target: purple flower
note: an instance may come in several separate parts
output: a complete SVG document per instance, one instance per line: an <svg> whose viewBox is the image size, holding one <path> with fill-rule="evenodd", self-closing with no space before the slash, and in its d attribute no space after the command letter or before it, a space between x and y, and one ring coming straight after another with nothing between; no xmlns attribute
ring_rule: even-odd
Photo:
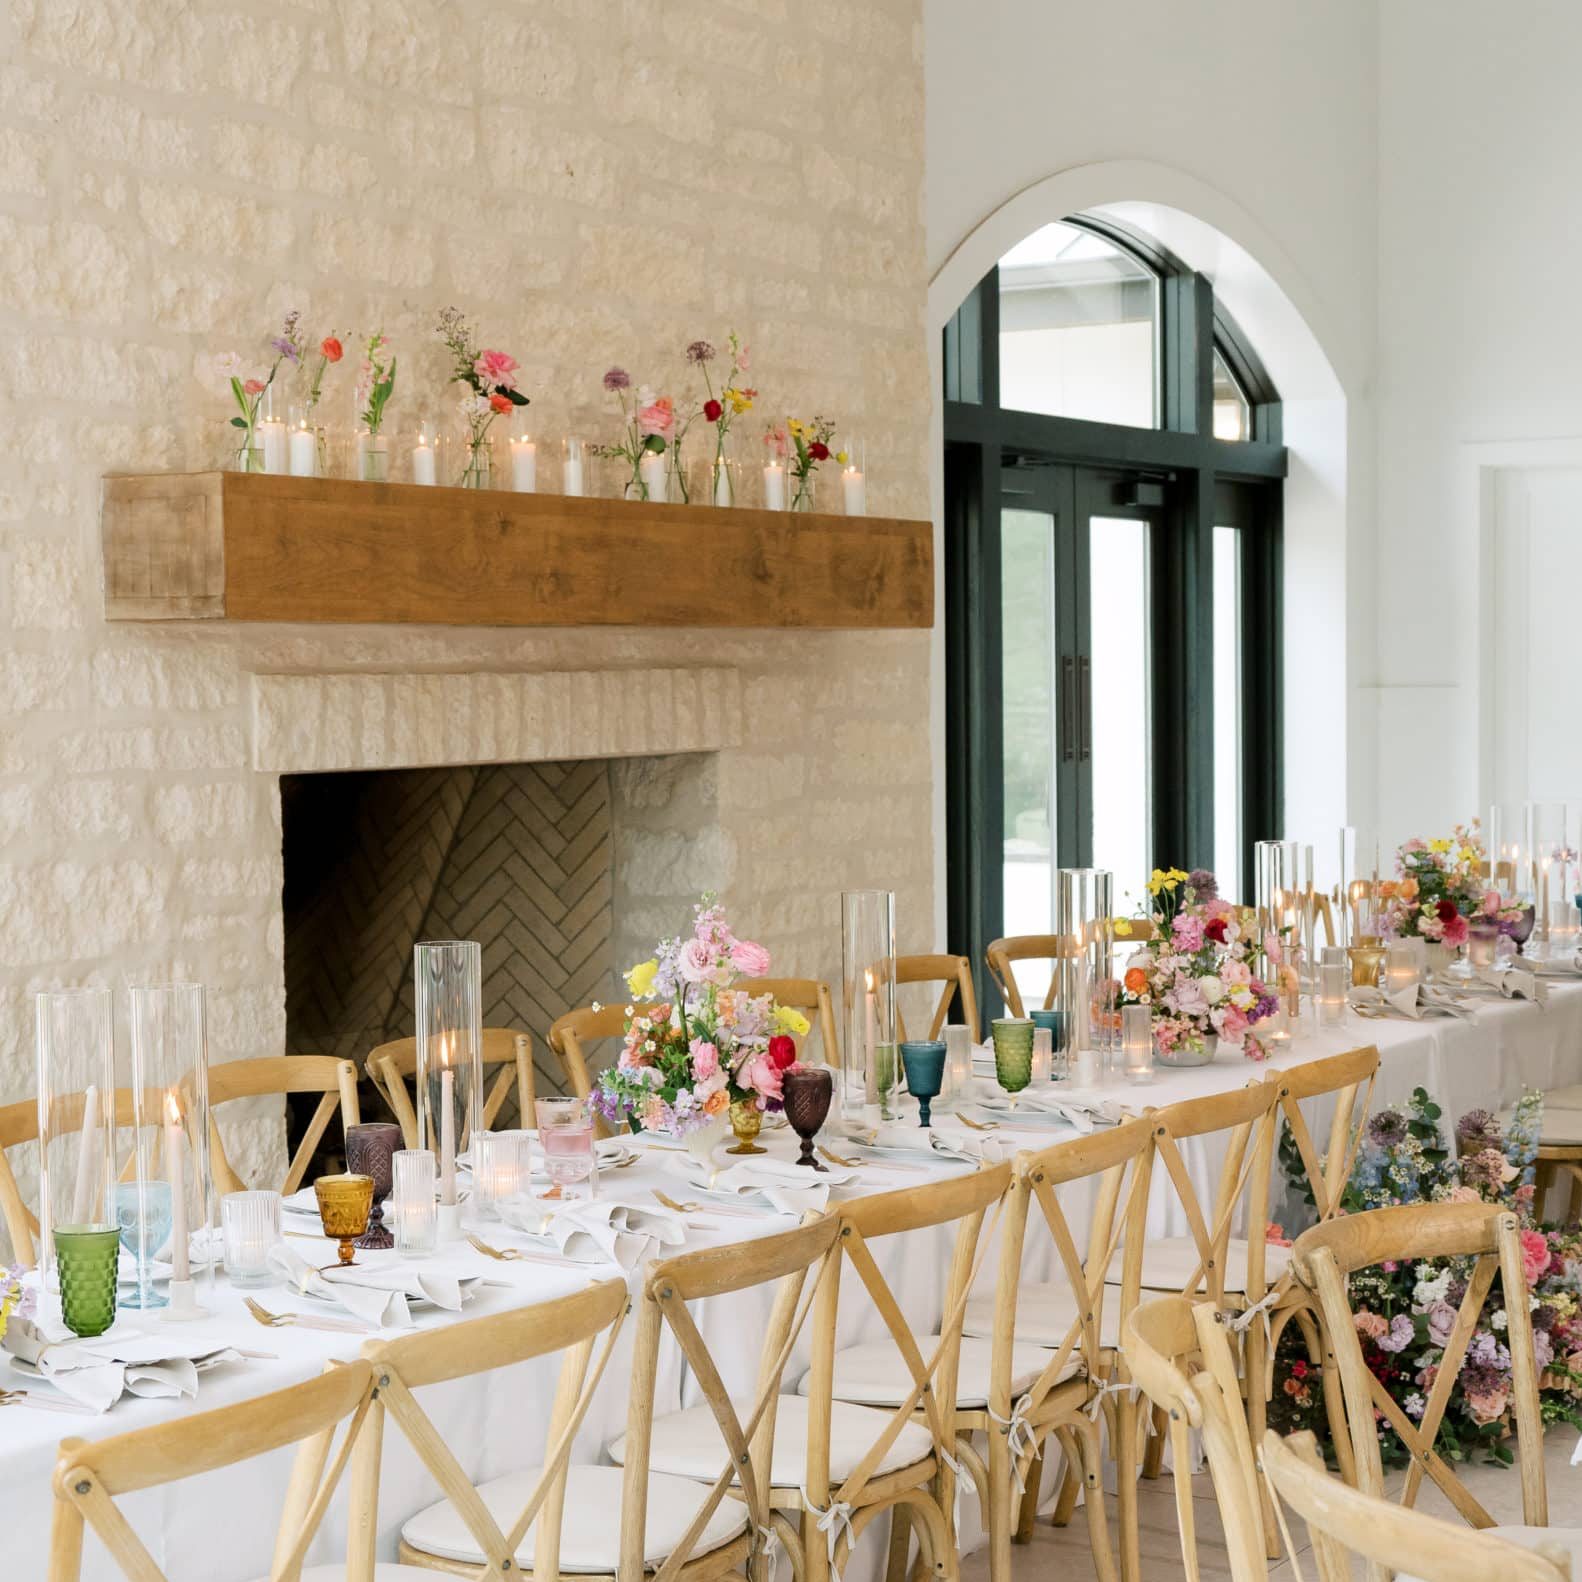
<svg viewBox="0 0 1582 1582"><path fill-rule="evenodd" d="M1485 1109L1478 1108L1465 1113L1456 1125L1456 1136L1460 1152L1464 1154L1475 1154L1491 1148L1496 1149L1501 1147L1501 1133L1499 1125L1494 1116Z"/></svg>
<svg viewBox="0 0 1582 1582"><path fill-rule="evenodd" d="M705 340L696 340L686 348L686 357L689 362L700 365L714 358L716 354L713 345Z"/></svg>
<svg viewBox="0 0 1582 1582"><path fill-rule="evenodd" d="M626 370L617 366L607 370L603 377L603 385L606 391L616 393L629 388L632 380Z"/></svg>
<svg viewBox="0 0 1582 1582"><path fill-rule="evenodd" d="M1200 902L1218 899L1217 877L1211 871L1204 869L1193 869L1188 877L1188 885L1194 893L1195 899Z"/></svg>
<svg viewBox="0 0 1582 1582"><path fill-rule="evenodd" d="M1369 1139L1383 1147L1390 1147L1404 1140L1407 1134L1407 1125L1404 1115L1392 1108L1387 1108L1378 1112L1369 1120L1367 1128Z"/></svg>
<svg viewBox="0 0 1582 1582"><path fill-rule="evenodd" d="M280 356L285 358L295 365L300 359L298 351L291 341L282 336L271 339L270 345Z"/></svg>
<svg viewBox="0 0 1582 1582"><path fill-rule="evenodd" d="M1428 1336L1434 1344L1442 1348L1447 1344L1454 1329L1457 1317L1457 1310L1447 1302L1442 1301L1434 1303L1427 1313L1427 1324Z"/></svg>
<svg viewBox="0 0 1582 1582"><path fill-rule="evenodd" d="M1414 1327L1410 1318L1403 1314L1396 1314L1391 1321L1389 1332L1378 1339L1377 1344L1381 1351L1392 1353L1399 1353L1414 1340Z"/></svg>

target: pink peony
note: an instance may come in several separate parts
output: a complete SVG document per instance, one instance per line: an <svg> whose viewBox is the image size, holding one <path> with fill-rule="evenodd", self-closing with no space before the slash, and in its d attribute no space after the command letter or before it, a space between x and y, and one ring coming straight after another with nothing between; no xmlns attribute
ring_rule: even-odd
<svg viewBox="0 0 1582 1582"><path fill-rule="evenodd" d="M1549 1267L1552 1258L1547 1238L1538 1231L1527 1229L1520 1232L1524 1272L1529 1286L1535 1285Z"/></svg>
<svg viewBox="0 0 1582 1582"><path fill-rule="evenodd" d="M647 436L657 436L669 440L674 428L674 407L670 397L660 397L651 404L640 409L637 414L637 421L640 434Z"/></svg>
<svg viewBox="0 0 1582 1582"><path fill-rule="evenodd" d="M494 350L483 350L474 363L474 372L481 384L487 388L511 389L515 387L515 377L518 367L516 360L506 353Z"/></svg>
<svg viewBox="0 0 1582 1582"><path fill-rule="evenodd" d="M695 1080L706 1081L718 1072L720 1063L717 1047L713 1042L701 1039L692 1039L690 1049Z"/></svg>
<svg viewBox="0 0 1582 1582"><path fill-rule="evenodd" d="M1508 1399L1508 1388L1501 1386L1484 1393L1466 1389L1465 1398L1473 1421L1481 1426L1497 1421L1504 1413Z"/></svg>
<svg viewBox="0 0 1582 1582"><path fill-rule="evenodd" d="M1185 913L1180 913L1173 921L1172 928L1176 949L1187 954L1195 954L1203 948L1204 933L1202 919Z"/></svg>
<svg viewBox="0 0 1582 1582"><path fill-rule="evenodd" d="M765 1100L779 1102L782 1097L782 1071L765 1052L753 1056L737 1074L738 1085L747 1087L759 1094Z"/></svg>
<svg viewBox="0 0 1582 1582"><path fill-rule="evenodd" d="M743 975L750 978L759 978L768 974L770 966L770 954L760 943L747 940L738 940L730 950L730 958L733 966Z"/></svg>
<svg viewBox="0 0 1582 1582"><path fill-rule="evenodd" d="M678 953L676 967L677 973L686 984L697 984L714 981L716 974L716 964L713 954L707 945L695 938L682 943Z"/></svg>
<svg viewBox="0 0 1582 1582"><path fill-rule="evenodd" d="M1364 1309L1354 1313L1354 1325L1359 1334L1377 1341L1389 1334L1390 1326L1388 1322L1383 1316Z"/></svg>

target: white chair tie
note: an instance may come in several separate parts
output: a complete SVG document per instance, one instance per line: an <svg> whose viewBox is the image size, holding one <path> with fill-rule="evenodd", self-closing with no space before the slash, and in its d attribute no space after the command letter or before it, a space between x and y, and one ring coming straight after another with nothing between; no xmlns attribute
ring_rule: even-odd
<svg viewBox="0 0 1582 1582"><path fill-rule="evenodd" d="M852 1521L853 1508L850 1503L833 1499L827 1508L821 1507L811 1500L804 1490L803 1497L805 1506L817 1515L817 1529L826 1534L828 1559L832 1574L838 1578L839 1570L836 1564L836 1554L840 1537L844 1534L850 1546L856 1544Z"/></svg>
<svg viewBox="0 0 1582 1582"><path fill-rule="evenodd" d="M1024 1394L1013 1406L1009 1417L1002 1417L991 1408L987 1408L990 1419L1006 1429L1007 1449L1019 1494L1025 1490L1025 1474L1022 1464L1023 1454L1031 1455L1036 1449L1037 1439L1027 1415L1031 1397Z"/></svg>
<svg viewBox="0 0 1582 1582"><path fill-rule="evenodd" d="M1255 1303L1239 1312L1220 1311L1216 1315L1220 1323L1231 1333L1240 1334L1249 1329L1256 1318L1262 1321L1266 1341L1271 1339L1269 1313L1280 1301L1283 1292L1277 1287L1269 1290Z"/></svg>
<svg viewBox="0 0 1582 1582"><path fill-rule="evenodd" d="M1135 1382L1110 1380L1102 1382L1086 1409L1090 1419L1097 1422L1101 1411L1105 1396L1126 1394L1135 1398L1140 1388Z"/></svg>

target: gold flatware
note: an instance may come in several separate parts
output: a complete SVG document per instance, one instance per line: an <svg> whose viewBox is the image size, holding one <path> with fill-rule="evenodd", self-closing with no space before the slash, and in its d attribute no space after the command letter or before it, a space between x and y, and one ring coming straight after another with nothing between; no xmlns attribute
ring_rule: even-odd
<svg viewBox="0 0 1582 1582"><path fill-rule="evenodd" d="M963 1112L958 1112L957 1118L962 1124L975 1131L989 1131L998 1129L1000 1123L995 1121L983 1122L974 1120Z"/></svg>
<svg viewBox="0 0 1582 1582"><path fill-rule="evenodd" d="M764 1218L762 1211L741 1207L718 1205L696 1201L684 1202L672 1198L657 1189L653 1189L653 1196L662 1206L681 1214L695 1213L755 1219Z"/></svg>
<svg viewBox="0 0 1582 1582"><path fill-rule="evenodd" d="M299 1327L343 1333L367 1334L371 1326L359 1320L349 1318L342 1319L297 1313L273 1313L263 1308L252 1297L244 1297L244 1304L255 1320L266 1327Z"/></svg>
<svg viewBox="0 0 1582 1582"><path fill-rule="evenodd" d="M487 1257L500 1261L525 1261L563 1266L573 1265L578 1261L565 1256L514 1249L503 1249L495 1247L473 1234L469 1234L466 1238L470 1245Z"/></svg>
<svg viewBox="0 0 1582 1582"><path fill-rule="evenodd" d="M845 1168L856 1168L869 1167L899 1172L929 1174L926 1166L889 1161L882 1159L852 1159L844 1157L821 1145L816 1151L829 1162Z"/></svg>
<svg viewBox="0 0 1582 1582"><path fill-rule="evenodd" d="M97 1415L91 1406L63 1397L49 1397L30 1390L0 1390L0 1407L17 1405L37 1407L41 1409L91 1415Z"/></svg>

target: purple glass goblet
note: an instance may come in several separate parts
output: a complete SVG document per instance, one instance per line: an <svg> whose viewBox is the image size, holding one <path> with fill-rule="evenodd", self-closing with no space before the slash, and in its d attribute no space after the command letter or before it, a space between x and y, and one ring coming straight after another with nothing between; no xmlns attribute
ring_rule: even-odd
<svg viewBox="0 0 1582 1582"><path fill-rule="evenodd" d="M822 1172L827 1169L814 1158L813 1138L827 1119L833 1092L833 1077L829 1069L824 1067L805 1067L798 1065L785 1070L782 1087L784 1108L788 1121L801 1140L801 1152L796 1164Z"/></svg>
<svg viewBox="0 0 1582 1582"><path fill-rule="evenodd" d="M394 1246L393 1233L383 1222L383 1206L393 1187L393 1153L405 1146L401 1126L386 1122L354 1124L346 1129L347 1173L371 1177L374 1183L373 1202L367 1229L355 1242L356 1247L367 1250L387 1249Z"/></svg>

